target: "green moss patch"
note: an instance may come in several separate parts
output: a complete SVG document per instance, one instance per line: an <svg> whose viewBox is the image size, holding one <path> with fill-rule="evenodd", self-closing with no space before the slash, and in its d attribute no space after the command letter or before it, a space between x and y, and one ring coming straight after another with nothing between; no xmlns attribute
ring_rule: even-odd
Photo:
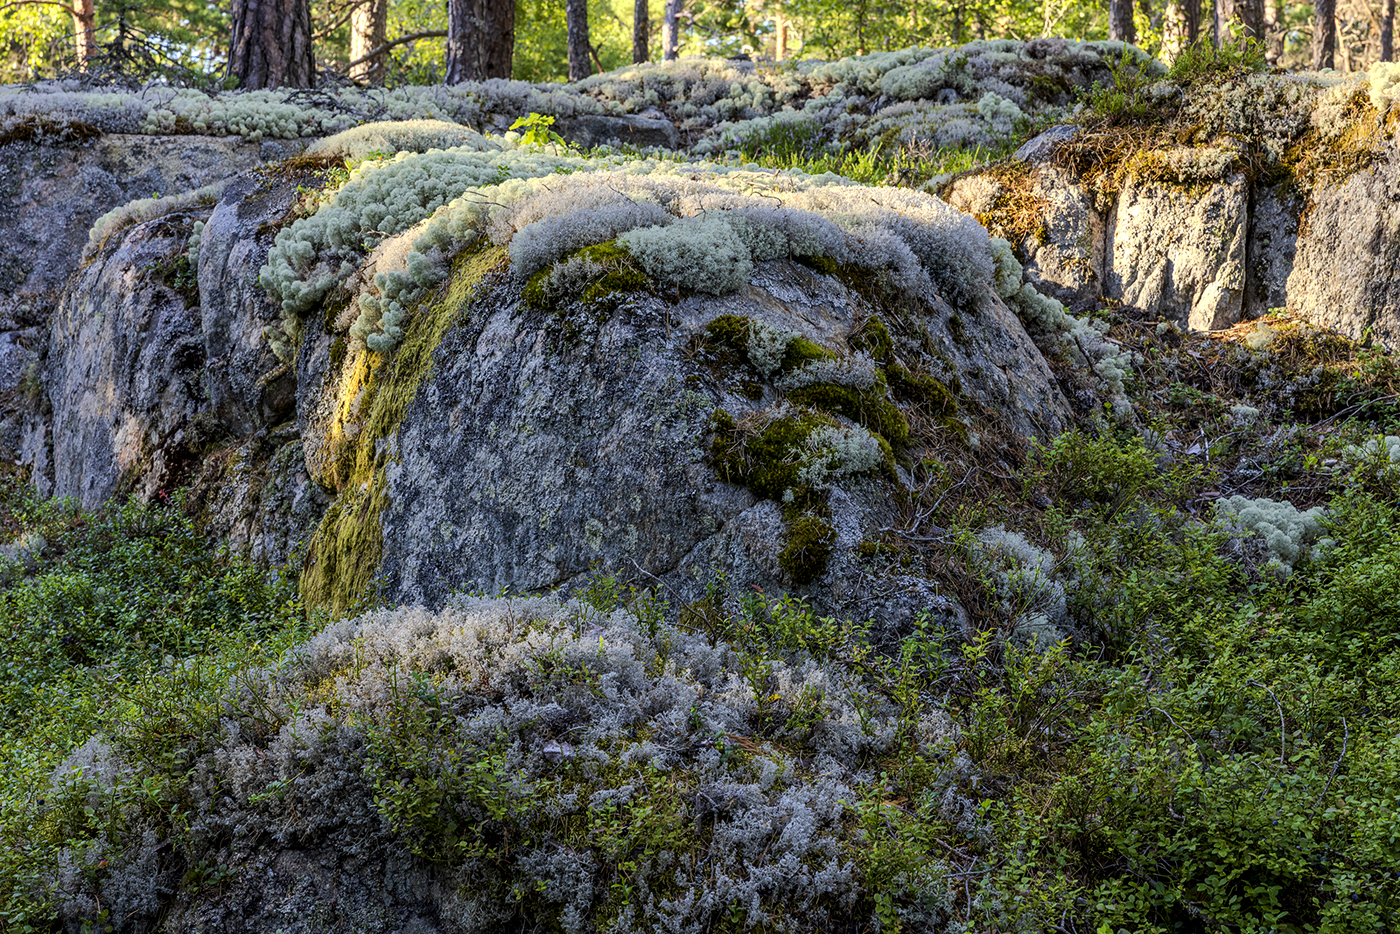
<svg viewBox="0 0 1400 934"><path fill-rule="evenodd" d="M525 286L524 297L528 306L542 310L553 310L576 299L588 304L602 303L617 295L644 291L650 282L644 272L636 266L629 253L614 240L575 250L553 265L532 275ZM559 265L574 258L590 261L603 268L604 272L574 294L564 296L552 295L549 287L552 274Z"/></svg>
<svg viewBox="0 0 1400 934"><path fill-rule="evenodd" d="M420 386L431 376L433 354L484 277L505 263L505 249L492 248L460 257L441 295L423 301L412 317L404 340L391 359L369 353L365 363L368 371L361 410L367 413L358 435L341 449L335 470L343 492L327 512L309 545L301 580L301 591L307 606L326 606L336 613L344 613L372 595L382 559L382 533L379 518L389 503L384 472L390 456L379 442L395 433Z"/></svg>
<svg viewBox="0 0 1400 934"><path fill-rule="evenodd" d="M818 516L803 514L790 524L785 544L779 555L779 563L797 585L802 586L809 584L817 578L825 568L834 543L835 531L829 522Z"/></svg>
<svg viewBox="0 0 1400 934"><path fill-rule="evenodd" d="M891 358L893 351L893 341L888 328L880 317L872 315L851 337L850 342L853 348L864 351L875 361L882 364Z"/></svg>
<svg viewBox="0 0 1400 934"><path fill-rule="evenodd" d="M717 409L711 421L715 436L711 451L721 480L747 487L759 495L774 501L803 504L813 501L816 493L800 479L803 452L812 433L819 428L837 425L836 421L824 413L805 410L791 416L763 420L758 430L750 421L740 426L724 409Z"/></svg>
<svg viewBox="0 0 1400 934"><path fill-rule="evenodd" d="M900 410L890 401L885 383L880 380L873 389L863 392L850 387L829 383L818 383L788 392L788 399L794 403L841 415L865 426L894 445L904 446L908 444L910 433L908 421Z"/></svg>

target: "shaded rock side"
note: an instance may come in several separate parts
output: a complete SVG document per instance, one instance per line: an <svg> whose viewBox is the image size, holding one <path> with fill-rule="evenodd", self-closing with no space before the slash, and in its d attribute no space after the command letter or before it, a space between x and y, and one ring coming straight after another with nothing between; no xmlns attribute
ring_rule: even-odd
<svg viewBox="0 0 1400 934"><path fill-rule="evenodd" d="M875 472L843 481L829 493L832 558L810 586L795 583L778 559L791 531L782 505L720 478L711 457L712 417L720 407L741 422L785 417L773 384L733 379L704 362L701 339L707 325L724 315L756 321L850 356L852 335L878 310L871 301L835 278L783 260L761 265L747 289L721 298L695 296L676 303L634 292L613 313L577 304L555 313L530 309L505 270L488 273L473 297L446 311L418 312L411 329L441 328L425 367L409 336L395 361L368 375L373 356L353 349L326 373L317 398L302 397L301 406L326 415L303 429L309 467L330 471L341 491L313 543L307 564L315 601L371 583L388 602L438 604L453 591L538 591L573 586L595 571L666 586L669 593L694 599L721 572L731 587L800 591L824 606L844 606L852 599L850 554L872 528L888 523L900 480ZM1057 431L1069 422L1069 411L1044 360L1009 309L990 295L974 310L910 299L890 325L899 354L961 391L973 429L1014 436ZM397 393L395 368L422 367L422 379L390 431L382 435L383 393ZM891 624L931 605L926 585L884 600ZM949 319L961 314L962 345L951 337ZM951 438L969 425L931 428ZM382 472L363 469L382 450Z"/></svg>
<svg viewBox="0 0 1400 934"><path fill-rule="evenodd" d="M42 372L42 392L51 416L36 412L26 435L23 456L42 495L72 496L91 509L118 492L133 491L147 496L175 481L188 460L197 416L207 407L203 381L205 354L198 308L166 284L163 274L183 252L196 216L180 213L133 226L119 242L109 245L74 279L52 321Z"/></svg>
<svg viewBox="0 0 1400 934"><path fill-rule="evenodd" d="M282 565L310 538L332 497L311 478L306 468L302 446L291 423L271 431L261 431L205 455L191 484L188 505L210 538L261 564Z"/></svg>
<svg viewBox="0 0 1400 934"><path fill-rule="evenodd" d="M262 329L279 322L281 315L259 283L259 272L274 241L276 223L289 215L307 187L320 187L319 173L303 171L247 173L229 183L201 233L198 274L201 323L207 361L207 390L213 413L231 432L241 435L292 417L295 406L295 373L275 357Z"/></svg>
<svg viewBox="0 0 1400 934"><path fill-rule="evenodd" d="M247 170L267 158L278 158L298 143L250 143L236 137L221 138L190 136L77 135L65 142L44 137L0 143L0 241L6 245L0 263L0 331L45 321L58 302L62 288L78 265L92 224L107 211L134 200L192 190Z"/></svg>

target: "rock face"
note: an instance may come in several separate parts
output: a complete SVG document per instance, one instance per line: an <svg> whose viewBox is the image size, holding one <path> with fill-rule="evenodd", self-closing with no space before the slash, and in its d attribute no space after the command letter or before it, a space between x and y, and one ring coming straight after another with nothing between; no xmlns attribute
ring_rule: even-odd
<svg viewBox="0 0 1400 934"><path fill-rule="evenodd" d="M1334 328L1357 339L1368 333L1392 348L1400 346L1400 231L1400 150L1390 141L1377 161L1336 185L1324 185L1317 190L1299 229L1297 246L1287 284L1288 304L1316 322Z"/></svg>
<svg viewBox="0 0 1400 934"><path fill-rule="evenodd" d="M104 213L133 200L191 190L244 171L268 159L279 158L300 148L300 142L251 143L235 137L104 135L96 128L75 121L58 128L45 125L43 134L31 137L11 130L0 148L0 237L6 248L0 253L0 458L33 464L40 489L54 489L48 428L22 414L34 403L42 404L41 382L52 384L58 375L45 372L40 362L66 284L77 268L93 222ZM106 477L76 481L71 489L86 488L97 498L115 488L110 465L98 469ZM114 285L113 280L83 279L88 284Z"/></svg>
<svg viewBox="0 0 1400 934"><path fill-rule="evenodd" d="M993 233L1010 237L1025 264L1027 278L1069 306L1087 306L1107 298L1139 313L1199 330L1224 328L1283 306L1358 340L1367 334L1391 346L1400 346L1400 280L1394 272L1400 259L1400 148L1388 140L1358 169L1340 172L1340 180L1250 180L1240 171L1188 181L1132 172L1105 205L1073 172L1056 163L1056 149L1076 136L1058 126L1025 144L1014 157L1022 166L1011 177L982 174L957 179L947 192L950 203L984 221ZM1202 150L1179 146L1152 152L1152 164L1187 166L1200 162ZM1016 236L1011 227L1032 227L1032 233Z"/></svg>
<svg viewBox="0 0 1400 934"><path fill-rule="evenodd" d="M214 415L231 431L239 435L291 418L295 408L292 371L275 357L263 335L263 328L279 321L280 315L257 280L275 234L271 226L290 212L298 199L303 180L248 174L231 181L208 220L201 235L198 275L201 324L207 358L207 391Z"/></svg>
<svg viewBox="0 0 1400 934"><path fill-rule="evenodd" d="M1245 275L1249 187L1243 175L1237 173L1200 191L1132 177L1124 188L1106 226L1104 296L1147 315L1180 322L1195 330L1226 328L1240 319L1245 291Z"/></svg>
<svg viewBox="0 0 1400 934"><path fill-rule="evenodd" d="M236 137L102 135L94 129L63 142L49 137L0 143L0 237L6 247L0 265L0 326L7 330L19 323L39 324L45 321L57 302L58 294L78 264L92 224L103 214L130 201L193 190L250 169L262 161L294 151L293 145L279 142L251 143Z"/></svg>
<svg viewBox="0 0 1400 934"><path fill-rule="evenodd" d="M331 526L325 525L311 551L309 574L379 562L380 595L391 602L437 605L456 590L535 591L574 586L597 571L664 585L672 597L695 600L718 572L734 587L781 591L795 586L779 557L790 534L781 504L717 476L712 450L717 412L742 423L783 418L784 410L772 382L735 381L705 362L704 347L714 321L754 321L845 355L881 306L836 278L784 260L760 266L747 288L723 298L696 296L675 303L641 292L610 312L577 304L553 313L530 308L506 272L492 271L461 305L432 312L451 316L425 376L389 437L383 479L353 476L326 522L343 512L345 524L358 531L376 515L382 535L372 544L332 546ZM889 326L900 358L957 387L969 414L956 430L986 430L990 420L1014 435L1055 432L1070 422L1069 410L1043 358L1007 307L989 294L977 308L955 311L938 300L910 303ZM845 482L829 496L832 549L824 574L798 588L825 607L845 607L870 596L855 581L854 550L873 528L890 524L900 479L871 476ZM312 423L304 433L308 462L331 484L347 439L367 430L375 415L350 415L365 399L362 353L351 350L340 366L302 375L302 403L317 409L312 385L320 373L320 412L340 414L340 421ZM922 609L954 607L908 581L875 613L891 629Z"/></svg>
<svg viewBox="0 0 1400 934"><path fill-rule="evenodd" d="M0 393L23 392L28 414L19 448L41 494L76 497L88 509L127 491L144 497L194 481L197 503L209 531L261 561L282 562L319 520L328 499L307 473L295 432L267 432L295 415L294 374L268 350L261 328L278 317L256 280L272 237L269 225L285 215L310 179L285 174L245 176L230 186L231 193L212 210L172 214L134 226L114 236L71 281L47 329L0 335ZM190 267L185 253L195 222L206 219L198 271Z"/></svg>
<svg viewBox="0 0 1400 934"><path fill-rule="evenodd" d="M44 364L44 385L52 412L46 439L30 434L24 454L41 494L74 497L90 509L123 489L150 495L176 476L188 449L195 418L205 408L202 379L205 356L198 308L169 286L159 270L169 268L184 249L195 216L177 215L136 225L118 244L110 245L76 278L54 316Z"/></svg>

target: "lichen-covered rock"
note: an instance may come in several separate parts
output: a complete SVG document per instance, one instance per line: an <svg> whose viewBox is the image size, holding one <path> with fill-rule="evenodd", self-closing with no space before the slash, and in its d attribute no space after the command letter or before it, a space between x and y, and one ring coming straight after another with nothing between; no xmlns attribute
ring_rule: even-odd
<svg viewBox="0 0 1400 934"><path fill-rule="evenodd" d="M31 417L41 423L26 433L23 455L42 494L75 497L86 507L95 507L117 492L132 491L150 495L179 479L199 438L196 417L208 407L203 385L205 354L198 308L167 283L167 277L184 251L195 217L187 214L152 220L130 229L119 242L111 243L76 277L52 319L42 369L42 406Z"/></svg>
<svg viewBox="0 0 1400 934"><path fill-rule="evenodd" d="M1073 134L1056 133L1053 128L1019 150L1011 167L1005 174L980 173L954 180L947 193L949 204L978 218L995 235L1009 239L1023 264L1026 279L1041 292L1075 308L1092 307L1102 295L1108 220L1095 206L1095 199L1068 171L1049 160L1047 153Z"/></svg>
<svg viewBox="0 0 1400 934"><path fill-rule="evenodd" d="M1226 328L1240 319L1246 282L1245 270L1248 223L1248 181L1237 173L1209 186L1194 188L1134 177L1125 185L1107 226L1105 296L1147 315L1155 315L1200 330Z"/></svg>
<svg viewBox="0 0 1400 934"><path fill-rule="evenodd" d="M62 288L77 267L93 223L108 210L137 199L192 190L245 171L282 150L277 143L265 154L262 146L236 138L103 135L94 127L77 137L65 138L52 126L38 135L0 143L0 239L6 245L0 264L0 330L44 322L56 304Z"/></svg>
<svg viewBox="0 0 1400 934"><path fill-rule="evenodd" d="M749 285L732 295L674 300L638 291L614 307L569 303L553 314L530 307L504 269L486 272L480 286L451 306L422 311L415 327L440 328L443 334L413 395L381 443L387 455L382 475L355 474L347 456L382 416L377 393L398 393L393 368L408 365L404 355L367 377L368 357L352 349L329 380L341 419L323 436L330 453L308 449L308 462L344 471L346 485L311 548L309 573L324 600L376 562L383 596L393 602L437 604L455 590L536 591L573 585L597 570L666 583L669 592L694 597L721 572L731 585L781 590L799 586L825 606L844 607L860 596L849 589L852 551L872 528L890 521L889 500L899 477L856 476L825 498L826 552L810 578L785 557L795 534L780 491L755 490L717 475L713 451L717 415L749 425L789 418L776 388L737 360L715 365L717 322L765 328L833 356L850 354L879 307L837 278L790 262L761 264ZM893 338L906 363L959 387L959 397L975 412L996 412L999 425L1024 435L1068 423L1068 411L1043 360L1014 315L997 298L988 295L957 312L941 301L911 299ZM914 587L878 614L892 629L919 609L954 608ZM359 534L376 521L379 540L367 544ZM423 367L411 333L404 348ZM889 427L901 449L916 442Z"/></svg>

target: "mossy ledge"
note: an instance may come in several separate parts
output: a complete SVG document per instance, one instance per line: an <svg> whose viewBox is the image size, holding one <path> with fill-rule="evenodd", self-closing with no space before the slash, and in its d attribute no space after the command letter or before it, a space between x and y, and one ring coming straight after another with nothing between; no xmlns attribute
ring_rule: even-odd
<svg viewBox="0 0 1400 934"><path fill-rule="evenodd" d="M422 384L432 373L434 352L485 276L506 264L506 250L494 247L459 256L444 288L421 302L413 315L404 340L392 357L365 351L354 364L365 368L361 378L351 382L365 390L360 410L366 413L361 430L353 439L346 439L335 469L342 484L342 494L326 514L308 546L301 579L301 593L306 605L343 613L374 597L382 558L383 541L380 518L389 501L385 472L392 447L378 443L394 434Z"/></svg>

